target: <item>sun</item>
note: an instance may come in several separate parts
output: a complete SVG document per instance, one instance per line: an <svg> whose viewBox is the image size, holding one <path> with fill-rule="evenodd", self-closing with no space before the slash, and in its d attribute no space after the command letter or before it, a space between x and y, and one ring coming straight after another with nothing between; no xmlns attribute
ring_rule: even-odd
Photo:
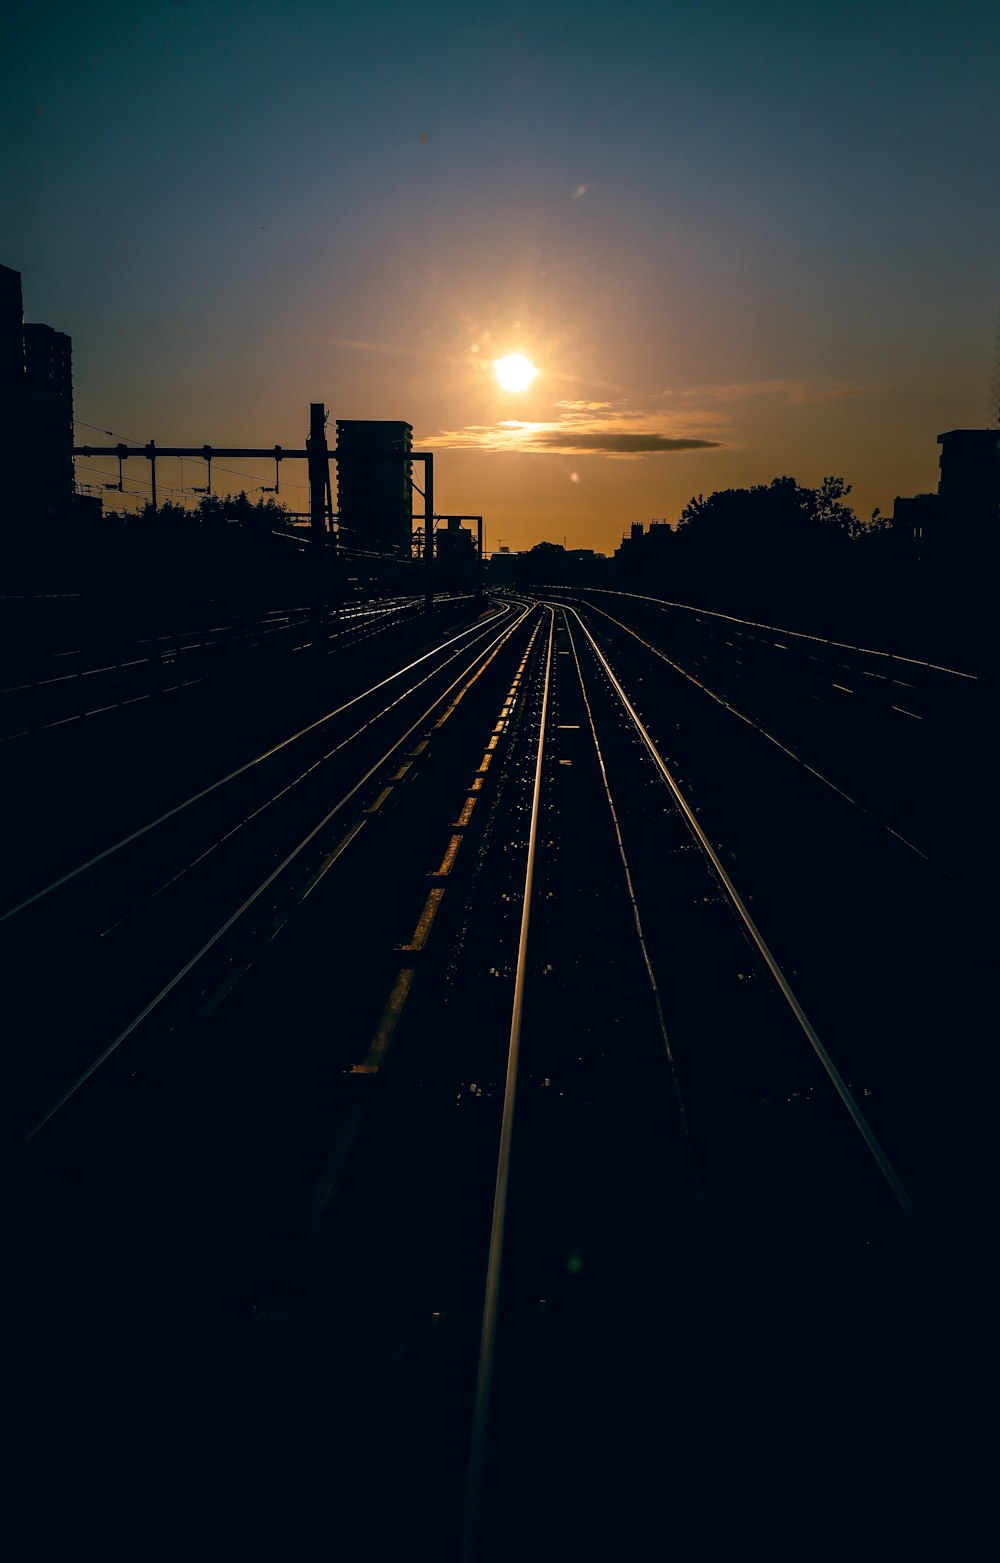
<svg viewBox="0 0 1000 1563"><path fill-rule="evenodd" d="M528 387L539 372L522 353L514 353L493 362L494 371L500 386L506 391L521 391Z"/></svg>

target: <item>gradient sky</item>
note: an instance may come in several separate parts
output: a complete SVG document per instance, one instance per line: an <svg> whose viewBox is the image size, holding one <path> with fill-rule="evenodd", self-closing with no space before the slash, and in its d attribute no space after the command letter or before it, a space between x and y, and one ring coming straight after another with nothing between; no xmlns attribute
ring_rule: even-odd
<svg viewBox="0 0 1000 1563"><path fill-rule="evenodd" d="M26 314L73 336L76 418L125 438L169 444L303 444L313 399L337 417L408 419L420 445L436 449L437 510L484 513L488 548L550 540L611 551L632 521L675 516L691 495L788 473L809 485L831 472L850 481L859 514L937 485L937 433L991 422L990 388L1000 297L1000 5L983 3L760 3L750 0L401 4L156 0L68 5L36 0L0 21L0 262L22 271ZM528 393L501 392L490 361L519 349L542 371ZM305 504L304 473L287 466L282 497ZM266 464L227 463L270 483ZM180 486L179 464L163 464L162 485ZM204 469L185 462L183 484L204 483ZM250 486L246 479L215 473L216 487Z"/></svg>

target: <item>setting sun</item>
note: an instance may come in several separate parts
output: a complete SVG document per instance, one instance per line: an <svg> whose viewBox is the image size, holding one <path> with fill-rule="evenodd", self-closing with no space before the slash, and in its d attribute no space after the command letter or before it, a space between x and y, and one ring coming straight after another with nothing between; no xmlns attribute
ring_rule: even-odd
<svg viewBox="0 0 1000 1563"><path fill-rule="evenodd" d="M509 391L520 391L526 389L539 372L523 354L515 353L495 361L494 368L497 379L502 388Z"/></svg>

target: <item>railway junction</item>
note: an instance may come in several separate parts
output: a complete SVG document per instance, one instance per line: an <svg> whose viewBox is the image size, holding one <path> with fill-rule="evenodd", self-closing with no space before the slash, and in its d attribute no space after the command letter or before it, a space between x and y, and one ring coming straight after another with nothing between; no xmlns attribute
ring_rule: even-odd
<svg viewBox="0 0 1000 1563"><path fill-rule="evenodd" d="M85 1534L104 1555L175 1555L180 1545L249 1556L496 1559L886 1556L918 1543L973 1557L984 1533L989 1458L978 1434L991 1390L988 1338L994 1095L984 1040L986 941L964 813L976 815L987 693L975 674L706 614L695 624L640 596L557 592L357 605L333 624L306 609L240 627L205 624L160 647L71 648L60 669L28 667L0 702L17 818L2 924L12 1021L2 1134L8 1340L16 1343L7 1421L23 1458L17 1482L42 1551Z"/></svg>

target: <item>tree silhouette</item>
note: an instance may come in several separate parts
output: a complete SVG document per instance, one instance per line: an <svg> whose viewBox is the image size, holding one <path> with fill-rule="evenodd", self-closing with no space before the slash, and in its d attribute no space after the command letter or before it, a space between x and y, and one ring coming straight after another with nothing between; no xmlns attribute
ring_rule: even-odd
<svg viewBox="0 0 1000 1563"><path fill-rule="evenodd" d="M559 584L566 580L566 551L563 545L544 541L537 544L528 551L515 556L514 573L516 584L525 587L548 584Z"/></svg>
<svg viewBox="0 0 1000 1563"><path fill-rule="evenodd" d="M660 525L626 539L616 563L619 582L627 587L751 616L779 615L789 622L835 623L838 613L847 616L866 589L865 577L885 579L884 548L872 548L867 540L885 536L887 527L877 513L868 521L861 521L848 502L850 487L842 477L827 476L813 489L785 475L763 484L696 495L685 505L674 527Z"/></svg>

